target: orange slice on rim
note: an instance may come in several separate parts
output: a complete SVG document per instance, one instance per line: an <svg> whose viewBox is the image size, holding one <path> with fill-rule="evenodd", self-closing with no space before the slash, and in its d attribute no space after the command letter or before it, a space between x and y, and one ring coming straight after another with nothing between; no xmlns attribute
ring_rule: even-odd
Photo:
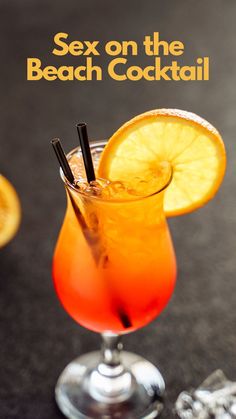
<svg viewBox="0 0 236 419"><path fill-rule="evenodd" d="M226 156L224 144L219 133L212 125L202 118L190 112L173 109L157 109L137 116L126 123L114 133L105 147L100 160L98 171L98 176L113 181L120 181L132 185L136 178L141 176L143 180L148 180L159 172L160 164L167 162L171 164L173 173L173 178L165 193L164 204L164 209L167 216L174 216L190 212L202 206L215 195L223 179L226 166Z"/></svg>

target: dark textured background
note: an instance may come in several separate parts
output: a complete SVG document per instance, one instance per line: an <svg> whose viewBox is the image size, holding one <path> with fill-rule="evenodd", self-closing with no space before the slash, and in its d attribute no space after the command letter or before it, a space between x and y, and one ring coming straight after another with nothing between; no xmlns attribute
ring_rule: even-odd
<svg viewBox="0 0 236 419"><path fill-rule="evenodd" d="M1 58L0 169L15 185L21 198L23 213L22 225L16 239L0 252L1 349L0 354L0 419L58 419L62 417L54 402L54 385L64 366L77 355L97 348L99 344L98 336L76 325L61 308L53 290L50 271L53 249L62 220L65 204L64 191L58 177L57 166L48 140L56 136L61 137L67 150L75 146L77 142L74 126L78 119L88 121L91 138L103 138L108 136L129 118L148 109L162 107L176 107L193 111L205 117L218 127L224 137L228 153L228 171L222 188L214 201L199 211L170 221L178 259L179 273L175 295L165 312L149 326L124 339L126 349L142 354L161 368L167 384L167 403L163 418L171 418L174 401L181 390L197 385L210 373L220 366L230 378L236 380L235 329L236 316L235 303L236 286L235 273L235 241L236 227L235 192L236 184L235 169L236 96L235 92L236 72L236 0L125 1L59 0L1 0L0 7ZM72 39L98 39L104 42L110 39L134 39L140 42L144 35L160 30L162 39L181 39L186 45L185 62L190 64L194 57L208 55L211 59L211 80L207 82L116 82L108 79L101 82L26 82L26 57L41 57L45 65L53 61L51 54L53 34L60 31L68 32ZM65 56L60 64L68 61Z"/></svg>

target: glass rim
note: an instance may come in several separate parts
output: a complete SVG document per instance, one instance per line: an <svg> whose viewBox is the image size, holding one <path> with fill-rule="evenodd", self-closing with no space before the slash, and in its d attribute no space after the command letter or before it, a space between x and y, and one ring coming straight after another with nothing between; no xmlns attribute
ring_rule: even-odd
<svg viewBox="0 0 236 419"><path fill-rule="evenodd" d="M106 198L94 195L91 195L77 188L71 183L67 180L61 168L60 169L60 176L65 186L77 194L89 199L96 201L104 202L110 204L126 203L130 203L140 201L154 196L159 194L165 190L170 184L172 180L173 176L173 169L170 164L170 175L168 179L164 185L157 190L149 194L145 195L136 196L134 195L130 198L122 198L120 199L116 198L106 199ZM91 148L96 147L104 147L109 140L93 140L89 141ZM66 156L68 160L76 151L81 151L81 147L77 146L67 153ZM88 180L85 178L85 183Z"/></svg>

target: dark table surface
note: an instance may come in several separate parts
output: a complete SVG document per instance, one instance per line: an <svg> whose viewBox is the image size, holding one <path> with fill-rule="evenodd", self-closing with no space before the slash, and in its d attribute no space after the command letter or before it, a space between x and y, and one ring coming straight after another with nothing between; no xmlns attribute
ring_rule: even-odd
<svg viewBox="0 0 236 419"><path fill-rule="evenodd" d="M51 1L41 0L2 0L0 6L1 58L0 171L13 182L20 196L23 214L21 228L16 238L0 252L1 349L0 354L0 419L58 419L62 417L54 402L54 387L58 376L66 364L78 355L99 348L99 337L77 325L62 309L55 295L51 279L51 262L53 250L65 208L64 191L58 177L57 165L49 145L49 139L58 136L63 139L67 150L77 145L75 123L79 120L87 120L91 138L107 138L125 121L137 114L149 109L161 107L175 107L193 111L208 119L219 128L225 140L228 154L228 170L222 187L215 200L195 213L170 220L178 261L178 280L175 293L168 307L160 317L146 328L124 338L125 349L141 354L160 367L166 381L166 408L162 418L172 418L173 404L180 391L197 385L215 369L222 368L230 378L236 380L235 329L236 316L235 303L236 286L235 241L236 226L235 195L236 180L235 171L236 94L235 90L236 74L235 36L236 0L183 0L138 2L133 0L116 2L84 0ZM181 39L186 45L185 62L190 64L196 56L210 55L211 77L210 82L127 82L119 83L107 78L99 82L26 82L26 57L40 57L45 65L56 61L51 54L53 35L61 31L69 33L71 39L97 39L103 42L112 39L133 39L140 42L144 36L158 30L164 40Z"/></svg>

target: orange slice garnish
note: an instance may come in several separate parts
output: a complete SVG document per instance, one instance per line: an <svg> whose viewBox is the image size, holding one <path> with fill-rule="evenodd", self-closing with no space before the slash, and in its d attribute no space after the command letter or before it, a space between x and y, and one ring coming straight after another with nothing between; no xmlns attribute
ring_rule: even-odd
<svg viewBox="0 0 236 419"><path fill-rule="evenodd" d="M6 244L13 238L17 231L20 223L21 213L19 199L16 192L14 188L11 184L4 176L0 175L0 248Z"/></svg>
<svg viewBox="0 0 236 419"><path fill-rule="evenodd" d="M157 176L161 164L167 162L171 164L173 173L173 178L165 193L164 204L164 209L167 216L179 215L190 212L202 206L214 196L218 189L224 176L226 165L226 156L224 144L218 131L207 121L192 113L174 109L158 109L141 114L132 119L115 132L105 147L100 160L98 171L98 176L113 181L120 181L132 185L136 178L142 176L143 180L148 180L153 176Z"/></svg>

